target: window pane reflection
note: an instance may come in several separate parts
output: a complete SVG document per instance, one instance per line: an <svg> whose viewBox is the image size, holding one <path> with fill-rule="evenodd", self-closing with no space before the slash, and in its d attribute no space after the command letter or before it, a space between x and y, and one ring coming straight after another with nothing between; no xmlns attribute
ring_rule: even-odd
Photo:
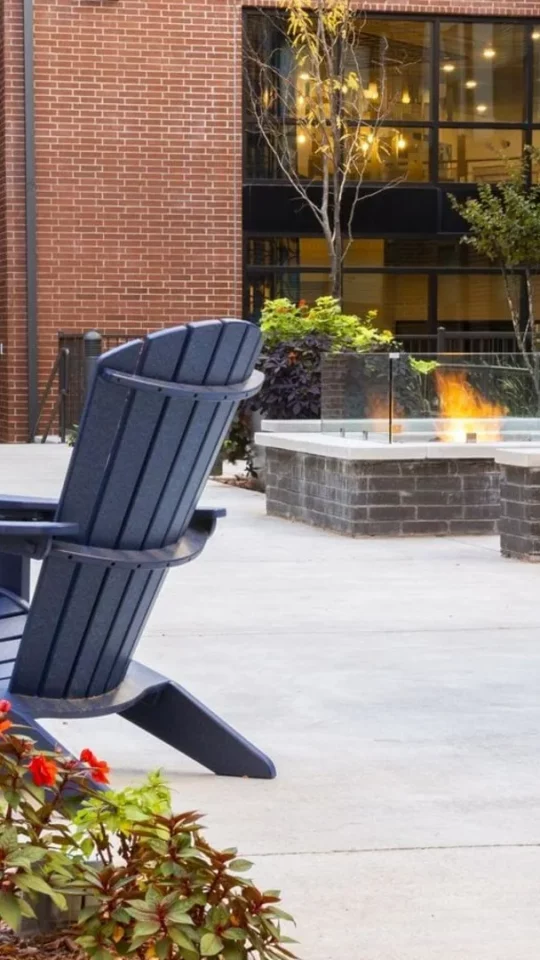
<svg viewBox="0 0 540 960"><path fill-rule="evenodd" d="M397 326L403 322L427 322L428 308L428 278L424 275L381 275L375 274L345 274L344 279L343 309L347 313L353 313L361 316L374 309L378 311L377 325L382 329L396 330Z"/></svg>
<svg viewBox="0 0 540 960"><path fill-rule="evenodd" d="M429 22L381 20L359 18L357 47L349 67L360 75L364 92L366 116L381 116L394 120L420 121L429 119L430 89L430 67L432 43L432 26Z"/></svg>
<svg viewBox="0 0 540 960"><path fill-rule="evenodd" d="M443 23L441 25L440 95L440 120L450 122L522 122L524 118L525 97L524 92L525 28L517 24L493 23Z"/></svg>
<svg viewBox="0 0 540 960"><path fill-rule="evenodd" d="M505 179L508 173L506 159L519 160L522 154L523 144L523 133L519 130L488 130L480 129L441 129L439 147L439 178L444 181L463 182L495 182Z"/></svg>
<svg viewBox="0 0 540 960"><path fill-rule="evenodd" d="M540 123L540 24L531 26L531 35L533 47L533 80L534 84L533 95L533 122Z"/></svg>
<svg viewBox="0 0 540 960"><path fill-rule="evenodd" d="M474 274L460 274L458 275L440 275L438 279L438 319L441 324L460 322L484 322L508 320L508 305L502 278L499 274L486 275Z"/></svg>

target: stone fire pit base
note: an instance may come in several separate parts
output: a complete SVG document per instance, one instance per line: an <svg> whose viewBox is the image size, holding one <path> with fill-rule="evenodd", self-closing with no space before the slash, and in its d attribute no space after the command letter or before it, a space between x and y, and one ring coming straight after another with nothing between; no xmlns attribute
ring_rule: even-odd
<svg viewBox="0 0 540 960"><path fill-rule="evenodd" d="M539 448L526 450L498 448L497 458L501 471L501 518L500 522L501 550L503 556L536 562L540 562L540 453Z"/></svg>
<svg viewBox="0 0 540 960"><path fill-rule="evenodd" d="M498 530L500 507L499 468L495 462L495 447L490 445L429 443L405 445L388 445L321 435L265 434L257 434L256 443L266 449L266 490L267 512L272 515L304 522L353 537L378 536L495 534Z"/></svg>

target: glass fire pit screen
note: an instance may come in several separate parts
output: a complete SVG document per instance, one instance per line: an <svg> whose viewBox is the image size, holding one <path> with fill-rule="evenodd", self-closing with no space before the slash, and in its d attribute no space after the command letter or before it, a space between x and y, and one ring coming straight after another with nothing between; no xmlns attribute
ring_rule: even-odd
<svg viewBox="0 0 540 960"><path fill-rule="evenodd" d="M338 435L392 443L423 442L486 443L540 441L540 369L536 369L534 358L516 354L446 354L420 360L403 353L385 354L381 353L330 357L324 367L322 381L322 431Z"/></svg>

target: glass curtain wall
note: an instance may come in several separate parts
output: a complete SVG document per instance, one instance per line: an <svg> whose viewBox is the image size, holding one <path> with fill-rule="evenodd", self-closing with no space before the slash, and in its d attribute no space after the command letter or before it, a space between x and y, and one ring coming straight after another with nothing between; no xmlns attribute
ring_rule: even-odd
<svg viewBox="0 0 540 960"><path fill-rule="evenodd" d="M528 21L368 16L359 20L354 61L360 71L361 122L365 156L363 179L367 187L399 179L400 188L438 187L445 195L465 184L500 181L505 175L507 159L519 159L526 144L540 147L540 24ZM492 331L509 328L508 306L499 273L460 242L459 235L422 237L392 236L382 223L379 237L355 238L348 252L343 289L344 309L361 314L377 308L380 326L402 333L434 332L438 323L472 330L488 326ZM294 218L287 238L250 235L245 241L246 311L256 320L265 297L282 295L309 300L329 292L328 256L321 238L294 236ZM308 137L298 123L309 82L288 51L280 49L282 33L271 34L271 19L251 11L244 21L251 43L261 43L261 31L284 76L293 77L293 95L287 98L285 125L299 174L315 184L321 177L321 150L316 132ZM283 182L283 175L256 125L246 96L244 183Z"/></svg>

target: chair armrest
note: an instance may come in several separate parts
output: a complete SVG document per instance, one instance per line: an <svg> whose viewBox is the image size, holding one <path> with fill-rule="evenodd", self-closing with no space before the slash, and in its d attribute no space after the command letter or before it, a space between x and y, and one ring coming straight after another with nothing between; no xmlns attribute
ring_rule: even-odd
<svg viewBox="0 0 540 960"><path fill-rule="evenodd" d="M195 510L190 526L192 528L203 531L208 536L213 535L218 519L224 518L227 512L225 508L200 508Z"/></svg>
<svg viewBox="0 0 540 960"><path fill-rule="evenodd" d="M79 523L33 520L6 520L0 519L0 547L2 547L1 537L23 537L27 539L41 539L45 537L76 535L79 529Z"/></svg>
<svg viewBox="0 0 540 960"><path fill-rule="evenodd" d="M5 495L0 496L0 517L3 519L23 519L20 515L30 515L29 518L38 519L37 515L39 514L45 517L55 514L58 506L58 500L45 498L24 497Z"/></svg>
<svg viewBox="0 0 540 960"><path fill-rule="evenodd" d="M132 570L164 570L170 567L184 564L196 558L203 550L212 532L193 522L178 543L161 548L154 548L138 550L108 548L61 541L52 542L51 555L61 555L70 562L85 564L95 564L105 567L113 567ZM211 517L211 523L215 525L215 519Z"/></svg>
<svg viewBox="0 0 540 960"><path fill-rule="evenodd" d="M0 520L0 553L41 559L48 555L53 537L73 536L78 533L79 527L78 523L17 519L19 520Z"/></svg>

